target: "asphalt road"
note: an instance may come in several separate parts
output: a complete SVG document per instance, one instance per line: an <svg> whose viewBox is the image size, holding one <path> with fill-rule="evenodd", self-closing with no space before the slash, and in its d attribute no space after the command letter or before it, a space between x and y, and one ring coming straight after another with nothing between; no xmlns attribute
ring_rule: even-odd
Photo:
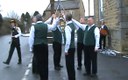
<svg viewBox="0 0 128 80"><path fill-rule="evenodd" d="M6 66L8 65L3 64L3 61L5 61L8 55L9 47L10 47L9 43L8 43L10 39L10 35L8 35L6 36L0 37L0 80L39 80L39 76L37 75L33 75L31 71L31 59L32 55L29 51L28 41L28 37L22 37L20 38L21 42L22 57L23 63L20 65L17 64L18 59L17 56L17 52L15 51L11 60L11 61L10 65ZM89 77L83 76L84 71L85 73L84 65L82 66L82 70L80 71L77 70L77 59L75 54L75 62L76 76L76 80L128 80L128 59L120 56L111 56L104 54L99 53L98 56L98 72L97 77ZM53 46L49 45L49 80L68 80L67 77L67 75L65 63L65 57L63 52L62 54L61 63L64 67L59 71L55 71L53 65L53 52L52 47Z"/></svg>
<svg viewBox="0 0 128 80"><path fill-rule="evenodd" d="M31 57L32 54L29 52L28 43L28 38L26 37L22 37L20 38L21 42L21 49L23 64L19 65L17 64L18 60L17 51L15 50L12 57L10 64L11 65L7 65L3 64L3 60L4 61L7 59L10 46L9 42L10 40L10 35L5 36L1 37L0 38L0 80L21 80L24 75L25 72L28 64L29 64Z"/></svg>

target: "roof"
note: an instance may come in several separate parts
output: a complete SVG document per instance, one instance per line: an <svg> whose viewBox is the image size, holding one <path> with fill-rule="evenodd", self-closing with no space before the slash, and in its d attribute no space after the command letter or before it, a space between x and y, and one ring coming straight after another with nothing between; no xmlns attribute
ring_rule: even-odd
<svg viewBox="0 0 128 80"><path fill-rule="evenodd" d="M61 6L60 9L64 9L63 8L66 10L73 9L79 9L80 8L79 3L78 1L61 1L60 6ZM58 6L58 1L55 1L54 6L55 11L56 10ZM46 10L47 11L51 10L51 4L49 4Z"/></svg>

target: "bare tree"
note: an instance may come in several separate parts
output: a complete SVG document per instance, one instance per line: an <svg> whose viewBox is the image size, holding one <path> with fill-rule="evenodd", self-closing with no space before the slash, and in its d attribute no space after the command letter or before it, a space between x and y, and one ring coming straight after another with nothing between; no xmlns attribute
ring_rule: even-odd
<svg viewBox="0 0 128 80"><path fill-rule="evenodd" d="M19 17L17 13L13 11L9 12L11 13L7 13L7 16L10 18L14 18L18 20L19 20Z"/></svg>
<svg viewBox="0 0 128 80"><path fill-rule="evenodd" d="M33 16L35 16L40 13L37 11L35 11Z"/></svg>
<svg viewBox="0 0 128 80"><path fill-rule="evenodd" d="M0 13L0 28L2 26L3 18L2 19L2 14ZM0 11L1 13L1 4L0 6Z"/></svg>

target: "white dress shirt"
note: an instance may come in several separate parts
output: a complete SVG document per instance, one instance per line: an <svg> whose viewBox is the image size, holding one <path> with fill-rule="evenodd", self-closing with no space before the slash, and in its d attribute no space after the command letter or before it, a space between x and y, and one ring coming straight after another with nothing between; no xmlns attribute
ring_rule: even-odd
<svg viewBox="0 0 128 80"><path fill-rule="evenodd" d="M104 25L102 25L101 27L103 30L104 26Z"/></svg>
<svg viewBox="0 0 128 80"><path fill-rule="evenodd" d="M12 27L15 28L17 30L18 34L14 36L11 35L11 40L10 38L9 45L12 41L12 37L17 38L21 36L21 31L19 27ZM12 35L12 32L11 33Z"/></svg>
<svg viewBox="0 0 128 80"><path fill-rule="evenodd" d="M72 28L71 30L70 26L66 25L72 23L72 21L70 21L66 23L65 32L66 43L65 46L65 53L67 53L70 47L71 41L71 36Z"/></svg>
<svg viewBox="0 0 128 80"><path fill-rule="evenodd" d="M21 31L19 27L13 27L17 30L18 34L14 36L11 36L17 38L21 36Z"/></svg>
<svg viewBox="0 0 128 80"><path fill-rule="evenodd" d="M29 51L32 52L32 46L34 45L31 44L33 40L31 40L30 34L29 36L29 41L28 39L29 47ZM32 23L32 25L30 29L30 33L32 28L36 23ZM33 39L33 38L32 37L32 39Z"/></svg>
<svg viewBox="0 0 128 80"><path fill-rule="evenodd" d="M34 32L35 34L35 30L34 26L32 26L30 31L29 42L30 50L31 52L33 47L34 41L34 36L35 38ZM47 23L48 31L48 32L52 30L56 27L57 23L57 20L55 19L53 19L53 24L52 25L48 24ZM42 21L38 21L35 23L42 23ZM46 22L45 21L45 23L46 23Z"/></svg>
<svg viewBox="0 0 128 80"><path fill-rule="evenodd" d="M75 24L76 29L79 29L80 28L84 31L85 30L87 25L86 24L82 24L74 19L72 19L74 26Z"/></svg>

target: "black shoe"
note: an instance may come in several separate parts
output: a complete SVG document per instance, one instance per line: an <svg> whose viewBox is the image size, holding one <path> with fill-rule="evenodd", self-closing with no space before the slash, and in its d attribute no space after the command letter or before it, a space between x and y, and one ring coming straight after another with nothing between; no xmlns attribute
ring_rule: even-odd
<svg viewBox="0 0 128 80"><path fill-rule="evenodd" d="M40 72L36 69L38 68L35 68L33 65L32 68L32 73L34 74L38 74Z"/></svg>
<svg viewBox="0 0 128 80"><path fill-rule="evenodd" d="M101 49L100 47L99 49Z"/></svg>
<svg viewBox="0 0 128 80"><path fill-rule="evenodd" d="M18 62L17 64L22 64L22 62Z"/></svg>
<svg viewBox="0 0 128 80"><path fill-rule="evenodd" d="M4 64L9 65L9 63L7 62L3 62Z"/></svg>
<svg viewBox="0 0 128 80"><path fill-rule="evenodd" d="M87 76L92 76L88 73L85 73L82 75Z"/></svg>
<svg viewBox="0 0 128 80"><path fill-rule="evenodd" d="M77 70L81 70L81 67L77 67Z"/></svg>
<svg viewBox="0 0 128 80"><path fill-rule="evenodd" d="M60 70L62 68L58 67L55 67L55 70Z"/></svg>
<svg viewBox="0 0 128 80"><path fill-rule="evenodd" d="M63 66L61 65L58 66L61 68L63 68Z"/></svg>
<svg viewBox="0 0 128 80"><path fill-rule="evenodd" d="M97 74L91 74L91 77L97 77Z"/></svg>
<svg viewBox="0 0 128 80"><path fill-rule="evenodd" d="M34 74L38 74L40 72L34 71L31 72Z"/></svg>

